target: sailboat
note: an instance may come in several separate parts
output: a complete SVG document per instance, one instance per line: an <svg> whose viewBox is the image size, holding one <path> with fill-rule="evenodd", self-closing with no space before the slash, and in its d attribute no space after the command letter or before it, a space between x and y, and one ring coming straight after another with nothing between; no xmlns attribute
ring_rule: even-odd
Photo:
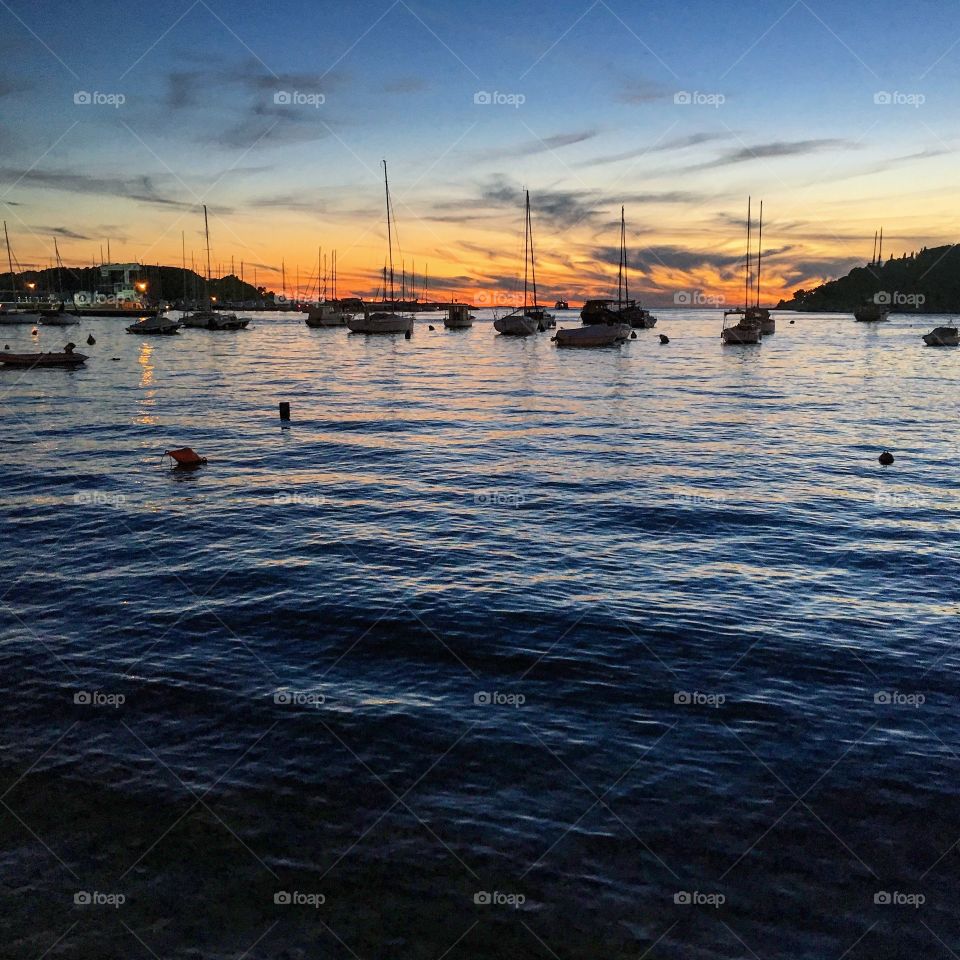
<svg viewBox="0 0 960 960"><path fill-rule="evenodd" d="M57 269L59 299L57 308L49 311L41 311L41 324L49 326L65 326L79 324L79 320L75 315L64 312L64 305L62 285L62 262L59 252L56 238L54 236L53 240Z"/></svg>
<svg viewBox="0 0 960 960"><path fill-rule="evenodd" d="M721 332L721 336L725 344L739 345L744 344L756 344L761 341L762 333L759 319L749 315L751 260L751 200L748 196L748 208L746 229L747 235L747 247L745 261L745 292L744 307L724 311L724 325ZM729 317L737 317L737 322L728 326L727 322Z"/></svg>
<svg viewBox="0 0 960 960"><path fill-rule="evenodd" d="M346 324L351 332L367 334L412 334L414 322L412 317L403 315L397 312L397 303L395 294L393 248L392 242L393 230L392 206L390 195L386 160L383 161L388 238L389 272L390 301L391 309L352 316Z"/></svg>
<svg viewBox="0 0 960 960"><path fill-rule="evenodd" d="M35 309L27 311L21 310L18 306L16 284L13 263L12 250L7 229L7 224L4 220L4 232L8 257L9 271L11 286L11 292L15 302L9 305L14 309L8 309L8 305L0 303L0 325L34 325L39 322L40 316Z"/></svg>
<svg viewBox="0 0 960 960"><path fill-rule="evenodd" d="M890 307L878 301L876 293L873 298L867 299L854 310L854 319L859 322L878 322L887 320L890 313ZM868 268L882 268L883 264L882 257L882 249L883 231L881 226L879 233L879 254L877 246L878 235L875 231L874 252Z"/></svg>
<svg viewBox="0 0 960 960"><path fill-rule="evenodd" d="M649 311L644 309L634 300L629 298L627 269L625 221L625 211L622 205L621 212L620 250L618 274L618 291L616 300L602 299L592 299L586 301L581 311L581 320L585 325L619 323L625 323L634 328L649 329L656 325L657 319Z"/></svg>
<svg viewBox="0 0 960 960"><path fill-rule="evenodd" d="M250 318L239 318L236 314L219 312L213 309L213 299L209 294L209 285L211 272L210 261L210 245L207 207L203 204L206 246L207 267L205 281L205 290L208 305L206 309L184 314L181 320L183 327L212 330L237 330L246 328L250 322Z"/></svg>
<svg viewBox="0 0 960 960"><path fill-rule="evenodd" d="M312 328L339 327L347 326L348 321L353 318L354 314L344 309L337 296L337 253L334 249L331 260L331 287L332 297L328 299L327 278L325 269L323 295L318 305L309 309L305 322L307 326ZM320 252L318 252L318 278L320 274Z"/></svg>
<svg viewBox="0 0 960 960"><path fill-rule="evenodd" d="M524 299L523 306L502 317L495 319L493 325L497 332L504 335L525 337L544 330L545 326L541 318L535 315L537 310L542 310L537 303L535 275L532 226L529 191L526 190L525 211L524 289ZM528 305L528 289L531 267L534 271L533 290L533 307Z"/></svg>

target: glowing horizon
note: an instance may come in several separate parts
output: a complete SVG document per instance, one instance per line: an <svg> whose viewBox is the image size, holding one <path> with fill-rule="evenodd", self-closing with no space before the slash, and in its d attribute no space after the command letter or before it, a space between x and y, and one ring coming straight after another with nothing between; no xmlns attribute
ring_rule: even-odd
<svg viewBox="0 0 960 960"><path fill-rule="evenodd" d="M94 40L116 14L103 0L66 13L45 0L27 10L0 12L7 24L0 75L2 213L21 269L50 266L54 236L68 266L97 263L109 237L112 260L179 266L184 231L188 264L205 273L202 203L209 206L213 275L235 272L279 292L283 263L288 294L305 296L316 273L317 249L338 250L340 295L372 295L387 254L380 159L389 162L399 241L394 253L395 273L429 270L431 294L474 302L502 300L522 282L522 190L531 189L540 300L610 296L616 289L619 208L626 205L631 294L660 307L698 296L728 305L743 302L746 196L764 200L762 302L771 304L869 261L874 232L883 225L886 256L955 241L958 230L942 199L953 188L952 84L956 71L945 36L960 32L960 17L937 10L918 23L892 3L820 13L801 3L784 12L756 1L737 22L711 25L701 2L664 20L654 11L620 11L601 0L586 9L567 3L514 10L498 1L459 12L437 3L356 6L330 15L304 4L280 17L244 0L221 12L205 3L184 10L165 0L123 25L125 53L120 59ZM892 53L923 68L909 77L898 75ZM606 62L611 43L624 55Z"/></svg>

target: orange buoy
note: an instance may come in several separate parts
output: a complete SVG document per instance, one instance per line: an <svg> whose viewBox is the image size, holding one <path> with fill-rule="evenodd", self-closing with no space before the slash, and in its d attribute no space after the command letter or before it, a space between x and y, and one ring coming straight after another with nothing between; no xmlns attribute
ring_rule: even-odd
<svg viewBox="0 0 960 960"><path fill-rule="evenodd" d="M178 467L196 467L207 463L207 459L198 455L195 451L188 447L165 451L164 455L172 458Z"/></svg>

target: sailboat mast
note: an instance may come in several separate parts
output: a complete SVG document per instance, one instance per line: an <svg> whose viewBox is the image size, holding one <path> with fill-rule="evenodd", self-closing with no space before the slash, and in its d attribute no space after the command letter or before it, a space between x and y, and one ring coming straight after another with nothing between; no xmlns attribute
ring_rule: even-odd
<svg viewBox="0 0 960 960"><path fill-rule="evenodd" d="M748 195L747 237L747 245L745 261L745 294L744 309L746 309L749 303L750 273L751 232L751 199Z"/></svg>
<svg viewBox="0 0 960 960"><path fill-rule="evenodd" d="M538 307L537 287L536 280L534 244L532 226L532 220L530 212L529 199L529 192L527 192L527 218L529 226L530 240L530 258L532 285L533 301L534 308Z"/></svg>
<svg viewBox="0 0 960 960"><path fill-rule="evenodd" d="M524 252L524 298L523 307L525 313L527 306L528 272L529 270L529 191L527 191L525 205L525 232L524 241L525 245Z"/></svg>
<svg viewBox="0 0 960 960"><path fill-rule="evenodd" d="M878 234L876 230L875 232L873 250L872 256L870 264L875 266L877 259L877 240Z"/></svg>
<svg viewBox="0 0 960 960"><path fill-rule="evenodd" d="M390 298L392 303L395 303L394 284L394 266L392 248L392 230L391 209L387 167L387 163L385 159L382 161L384 170L385 192L387 218L388 236L389 265L390 273Z"/></svg>
<svg viewBox="0 0 960 960"><path fill-rule="evenodd" d="M624 221L624 209L622 206L621 211L621 224L618 269L618 306L622 304L623 300L622 285L623 287L623 245L624 229L623 225Z"/></svg>
<svg viewBox="0 0 960 960"><path fill-rule="evenodd" d="M621 245L622 267L624 290L624 300L629 301L628 275L627 266L625 223L625 215L624 208L622 205L621 212Z"/></svg>
<svg viewBox="0 0 960 960"><path fill-rule="evenodd" d="M185 260L185 232L182 230L182 283L183 291L182 295L183 299L183 309L186 309L187 291L186 258Z"/></svg>
<svg viewBox="0 0 960 960"><path fill-rule="evenodd" d="M335 248L332 255L332 287L333 299L337 301L337 252Z"/></svg>
<svg viewBox="0 0 960 960"><path fill-rule="evenodd" d="M12 254L7 227L7 223L4 219L4 232L6 245L8 256L8 262L11 281L11 291L14 295L15 300L16 289L12 258Z"/></svg>
<svg viewBox="0 0 960 960"><path fill-rule="evenodd" d="M205 292L208 303L212 305L212 301L210 297L209 288L211 268L210 265L210 249L209 236L207 206L203 204L205 229L206 255L206 265Z"/></svg>
<svg viewBox="0 0 960 960"><path fill-rule="evenodd" d="M761 199L758 229L758 241L757 264L756 297L756 301L755 305L759 307L760 292L761 270L762 236L762 224L763 202Z"/></svg>
<svg viewBox="0 0 960 960"><path fill-rule="evenodd" d="M883 260L882 255L883 229L881 226L879 233L879 243L878 264L882 265Z"/></svg>

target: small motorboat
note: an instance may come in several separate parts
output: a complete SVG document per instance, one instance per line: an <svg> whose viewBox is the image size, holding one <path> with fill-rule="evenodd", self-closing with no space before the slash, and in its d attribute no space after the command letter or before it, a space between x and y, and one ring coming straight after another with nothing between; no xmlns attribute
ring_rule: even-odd
<svg viewBox="0 0 960 960"><path fill-rule="evenodd" d="M146 335L172 335L177 334L182 324L161 314L154 316L150 316L126 328L128 333Z"/></svg>
<svg viewBox="0 0 960 960"><path fill-rule="evenodd" d="M562 298L556 301L554 309L557 310L568 310L569 306L568 301Z"/></svg>
<svg viewBox="0 0 960 960"><path fill-rule="evenodd" d="M929 346L960 346L960 328L949 326L939 326L929 333L922 336L922 338L925 344Z"/></svg>
<svg viewBox="0 0 960 960"><path fill-rule="evenodd" d="M559 328L552 339L558 347L575 347L582 348L611 346L621 344L626 341L631 331L630 325L623 323L585 325L578 328Z"/></svg>
<svg viewBox="0 0 960 960"><path fill-rule="evenodd" d="M854 317L857 322L878 322L887 320L890 312L890 308L872 300L868 300L859 306L854 311Z"/></svg>
<svg viewBox="0 0 960 960"><path fill-rule="evenodd" d="M75 352L75 344L69 342L62 352L16 353L5 351L0 351L0 363L9 366L29 369L39 367L75 367L83 364L88 356Z"/></svg>
<svg viewBox="0 0 960 960"><path fill-rule="evenodd" d="M776 322L775 318L771 317L769 309L757 306L751 306L746 309L745 313L745 317L748 321L757 323L759 325L761 334L765 336L775 333L776 327Z"/></svg>
<svg viewBox="0 0 960 960"><path fill-rule="evenodd" d="M353 313L344 309L338 301L323 301L316 307L310 307L305 321L306 325L311 328L343 327L348 325L348 321L354 317Z"/></svg>
<svg viewBox="0 0 960 960"><path fill-rule="evenodd" d="M375 312L351 317L346 324L351 332L371 335L380 334L403 334L412 333L414 321L412 317L393 312Z"/></svg>
<svg viewBox="0 0 960 960"><path fill-rule="evenodd" d="M470 313L467 305L463 304L453 304L448 307L447 314L444 320L444 324L447 329L467 329L472 327L475 317Z"/></svg>
<svg viewBox="0 0 960 960"><path fill-rule="evenodd" d="M223 313L212 310L203 310L182 316L182 325L189 328L213 330L234 330L245 329L250 322L250 318L239 318L235 313Z"/></svg>

